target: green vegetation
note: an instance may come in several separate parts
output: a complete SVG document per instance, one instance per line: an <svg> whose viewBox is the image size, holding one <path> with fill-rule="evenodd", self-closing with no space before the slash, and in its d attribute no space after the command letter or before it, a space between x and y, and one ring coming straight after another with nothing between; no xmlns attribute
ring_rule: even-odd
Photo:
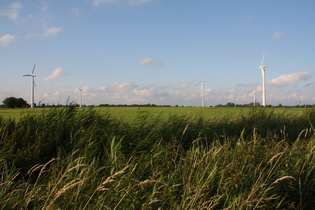
<svg viewBox="0 0 315 210"><path fill-rule="evenodd" d="M3 106L9 108L18 108L27 107L29 106L25 100L21 98L9 97L4 100L3 101Z"/></svg>
<svg viewBox="0 0 315 210"><path fill-rule="evenodd" d="M148 115L148 117L155 118L159 117L160 118L167 119L171 115L185 116L194 117L213 118L232 117L238 115L247 115L252 108L246 107L208 107L204 108L198 107L139 107L133 106L118 107L120 106L115 107L94 107L94 111L95 110L101 114L108 114L112 117L126 121L130 121L134 120L140 116L144 115ZM0 109L0 117L7 118L13 118L18 120L21 116L27 113L34 113L41 114L44 110L44 112L52 108L41 108L33 109L25 108L23 109ZM264 110L268 112L282 113L288 115L299 115L303 113L305 109L299 108L265 108ZM89 109L89 107L84 107L80 109Z"/></svg>
<svg viewBox="0 0 315 210"><path fill-rule="evenodd" d="M138 110L125 119L122 109L91 108L79 109L72 107L36 110L35 112L25 112L16 120L12 118L0 118L0 180L0 201L2 209L164 209L311 209L315 204L315 140L314 135L315 109L296 110L251 108L236 112L231 109L217 108L223 112L216 114L205 108L198 113L186 109L176 112L174 108L160 110L140 108L125 109L129 114L133 110Z"/></svg>

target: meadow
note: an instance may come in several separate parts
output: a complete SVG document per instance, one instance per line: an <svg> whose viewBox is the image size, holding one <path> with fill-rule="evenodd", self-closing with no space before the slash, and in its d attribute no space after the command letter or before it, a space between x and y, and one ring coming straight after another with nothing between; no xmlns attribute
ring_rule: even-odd
<svg viewBox="0 0 315 210"><path fill-rule="evenodd" d="M76 108L71 106L63 108L50 108L31 110L15 110L10 114L10 110L0 110L0 202L2 209L223 209L311 209L315 204L315 142L314 134L315 109L240 108L146 107L116 107Z"/></svg>
<svg viewBox="0 0 315 210"><path fill-rule="evenodd" d="M101 114L108 114L112 117L120 120L127 121L131 121L135 119L140 116L146 115L150 117L166 119L172 115L194 117L213 118L232 117L236 115L247 115L251 109L250 107L204 107L206 108L198 107L93 107L94 110ZM46 111L51 108L44 108L34 109L24 108L22 109L0 109L0 116L5 119L9 118L18 119L23 115L30 113L35 113L39 114ZM304 108L267 108L264 110L268 112L271 111L277 113L282 113L288 115L299 115L304 112ZM89 109L89 107L84 107L81 109Z"/></svg>

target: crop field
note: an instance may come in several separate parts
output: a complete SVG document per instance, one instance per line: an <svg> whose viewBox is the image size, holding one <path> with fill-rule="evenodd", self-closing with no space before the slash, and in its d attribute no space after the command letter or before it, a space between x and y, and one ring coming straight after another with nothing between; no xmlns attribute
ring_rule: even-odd
<svg viewBox="0 0 315 210"><path fill-rule="evenodd" d="M77 108L69 106L62 108L23 109L17 110L1 109L0 115L0 208L5 209L312 209L315 205L315 139L314 135L315 109L245 108L232 108L220 107L206 108L184 107L111 107Z"/></svg>
<svg viewBox="0 0 315 210"><path fill-rule="evenodd" d="M203 108L199 107L96 107L93 109L102 114L108 114L112 117L126 121L130 121L144 115L154 118L166 119L173 115L195 117L212 118L216 118L231 117L239 115L247 115L252 108L244 107L207 107ZM46 111L51 108L31 109L27 108L25 109L0 109L0 117L7 118L11 118L18 119L22 116L29 113L35 113L39 114ZM289 115L299 115L304 112L304 109L298 108L267 108L266 111L271 111L277 113L281 113ZM81 109L89 109L88 107L84 107Z"/></svg>

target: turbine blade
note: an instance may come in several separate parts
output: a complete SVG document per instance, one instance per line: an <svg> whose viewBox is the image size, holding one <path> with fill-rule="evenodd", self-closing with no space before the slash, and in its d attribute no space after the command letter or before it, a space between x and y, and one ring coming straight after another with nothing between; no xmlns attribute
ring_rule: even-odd
<svg viewBox="0 0 315 210"><path fill-rule="evenodd" d="M35 62L32 72L32 74L34 74L34 70L35 70L36 63Z"/></svg>
<svg viewBox="0 0 315 210"><path fill-rule="evenodd" d="M264 58L265 54L264 52L262 59L262 66L264 63Z"/></svg>
<svg viewBox="0 0 315 210"><path fill-rule="evenodd" d="M25 74L27 75L21 75L24 76L32 76L29 74Z"/></svg>
<svg viewBox="0 0 315 210"><path fill-rule="evenodd" d="M36 86L36 84L33 80L33 84L35 88Z"/></svg>

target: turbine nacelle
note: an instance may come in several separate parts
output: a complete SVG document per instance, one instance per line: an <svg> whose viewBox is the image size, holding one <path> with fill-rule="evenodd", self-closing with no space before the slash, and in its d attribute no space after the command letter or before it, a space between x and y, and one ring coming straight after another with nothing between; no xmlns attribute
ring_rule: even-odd
<svg viewBox="0 0 315 210"><path fill-rule="evenodd" d="M264 69L268 67L269 66L264 64L264 60L265 54L263 54L262 62L260 66L259 67L260 69Z"/></svg>
<svg viewBox="0 0 315 210"><path fill-rule="evenodd" d="M268 65L265 65L263 64L259 66L260 69L264 69L268 67Z"/></svg>

